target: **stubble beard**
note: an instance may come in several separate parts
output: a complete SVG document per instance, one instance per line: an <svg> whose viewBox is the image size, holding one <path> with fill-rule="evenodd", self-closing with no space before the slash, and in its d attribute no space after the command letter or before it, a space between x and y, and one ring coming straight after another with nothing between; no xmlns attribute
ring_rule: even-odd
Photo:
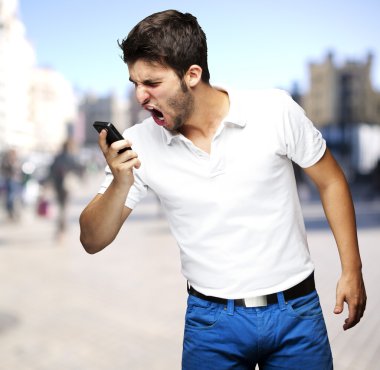
<svg viewBox="0 0 380 370"><path fill-rule="evenodd" d="M167 103L170 108L172 108L175 114L173 119L174 123L173 128L164 127L170 131L176 131L178 132L181 127L186 123L192 114L194 110L194 98L187 86L183 80L181 80L180 87L177 92L174 96L168 99Z"/></svg>

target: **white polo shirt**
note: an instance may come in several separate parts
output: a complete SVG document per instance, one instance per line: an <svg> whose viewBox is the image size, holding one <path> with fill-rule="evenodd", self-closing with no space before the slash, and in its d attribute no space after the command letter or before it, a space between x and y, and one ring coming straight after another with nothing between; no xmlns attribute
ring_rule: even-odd
<svg viewBox="0 0 380 370"><path fill-rule="evenodd" d="M133 209L146 194L148 188L152 189L160 199L172 232L179 245L183 275L195 289L206 295L232 299L250 297L277 292L295 285L307 277L314 269L308 250L305 229L292 166L292 160L302 167L308 167L316 163L324 154L326 145L320 133L306 117L302 109L283 91L275 89L259 91L229 91L230 107L228 116L223 120L212 141L211 154L205 153L181 134L174 134L157 125L151 118L126 130L124 136L132 141L134 150L138 153L142 166L135 172L135 182L128 195L126 206ZM99 192L103 193L112 180L112 175L107 168L106 178Z"/></svg>

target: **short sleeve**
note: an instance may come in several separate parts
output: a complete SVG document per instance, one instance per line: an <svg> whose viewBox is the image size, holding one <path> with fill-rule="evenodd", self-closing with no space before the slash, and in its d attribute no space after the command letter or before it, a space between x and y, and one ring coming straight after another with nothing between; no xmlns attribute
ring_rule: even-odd
<svg viewBox="0 0 380 370"><path fill-rule="evenodd" d="M144 183L140 176L139 171L134 169L134 183L130 189L126 201L124 205L133 210L137 204L146 196L148 191L148 187ZM99 194L103 194L112 182L113 178L112 171L111 173L110 169L108 165L105 169L105 178L98 192Z"/></svg>
<svg viewBox="0 0 380 370"><path fill-rule="evenodd" d="M125 204L128 208L133 209L142 199L146 197L148 190L148 186L144 184L143 180L140 176L139 170L134 169L134 183L131 188L128 194Z"/></svg>
<svg viewBox="0 0 380 370"><path fill-rule="evenodd" d="M325 152L326 148L326 143L319 130L316 129L311 120L307 118L304 111L290 96L286 94L285 101L283 120L284 137L287 157L302 167L302 168L306 168L311 166L318 162Z"/></svg>

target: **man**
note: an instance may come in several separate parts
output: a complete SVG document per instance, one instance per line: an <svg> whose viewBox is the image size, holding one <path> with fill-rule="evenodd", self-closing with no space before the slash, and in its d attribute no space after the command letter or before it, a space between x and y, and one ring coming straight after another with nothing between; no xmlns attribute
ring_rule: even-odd
<svg viewBox="0 0 380 370"><path fill-rule="evenodd" d="M362 276L353 205L347 183L341 170L333 158L320 134L286 93L277 90L240 92L213 87L209 82L206 37L194 16L170 10L151 15L136 25L120 45L134 86L138 102L151 113L152 117L126 131L123 139L107 147L105 130L99 134L99 144L108 164L106 178L100 191L81 214L81 242L88 253L96 253L111 243L137 203L152 189L159 197L181 252L182 271L188 282L189 294L185 328L182 365L184 369L253 369L256 363L263 369L332 369L331 351L313 277L314 266L310 259L291 161L298 163L316 184L338 246L343 271L337 286L335 313L342 313L344 301L349 305L349 317L345 320L344 329L350 328L358 323L365 309L366 296ZM133 149L118 155L118 150L131 145Z"/></svg>
<svg viewBox="0 0 380 370"><path fill-rule="evenodd" d="M62 145L61 149L54 157L49 169L49 180L51 181L56 197L58 208L57 223L56 236L57 240L62 240L67 229L67 209L70 193L70 184L68 183L71 174L80 177L83 175L83 168L72 153L72 148L73 144L71 140L67 140Z"/></svg>
<svg viewBox="0 0 380 370"><path fill-rule="evenodd" d="M5 196L6 196L5 202L5 206L8 216L10 220L16 220L19 218L20 214L19 204L21 203L22 189L22 175L21 164L18 157L16 149L10 149L5 152L3 157L1 161L0 172L4 179Z"/></svg>

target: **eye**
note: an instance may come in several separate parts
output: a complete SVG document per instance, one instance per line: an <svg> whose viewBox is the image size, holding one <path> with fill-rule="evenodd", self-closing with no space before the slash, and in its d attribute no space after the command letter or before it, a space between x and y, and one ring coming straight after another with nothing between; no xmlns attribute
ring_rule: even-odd
<svg viewBox="0 0 380 370"><path fill-rule="evenodd" d="M146 84L148 85L146 86L153 87L153 88L159 86L160 84L160 82L150 82Z"/></svg>

